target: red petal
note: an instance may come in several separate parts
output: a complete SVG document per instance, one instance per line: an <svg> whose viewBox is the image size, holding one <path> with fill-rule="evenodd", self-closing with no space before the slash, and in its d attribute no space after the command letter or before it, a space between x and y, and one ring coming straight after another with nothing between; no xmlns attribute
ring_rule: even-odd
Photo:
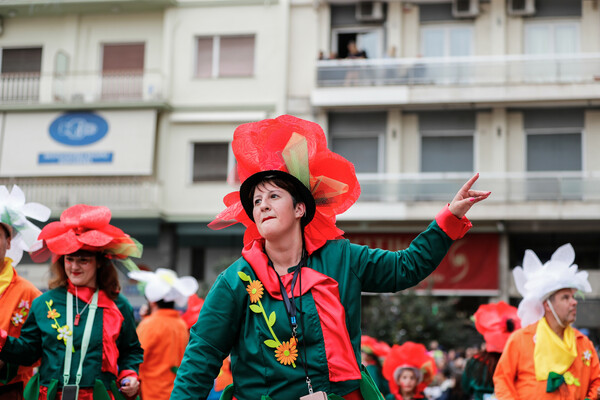
<svg viewBox="0 0 600 400"><path fill-rule="evenodd" d="M101 206L91 206L83 204L78 204L67 209L62 213L60 219L65 225L70 227L81 226L91 229L103 227L109 223L111 218L111 212L107 207Z"/></svg>
<svg viewBox="0 0 600 400"><path fill-rule="evenodd" d="M44 226L40 233L38 237L39 240L49 239L62 234L66 232L70 229L64 225L59 221L54 221Z"/></svg>
<svg viewBox="0 0 600 400"><path fill-rule="evenodd" d="M99 230L89 230L79 235L78 239L82 243L86 245L97 247L101 247L106 245L111 242L114 238L112 236L105 233Z"/></svg>
<svg viewBox="0 0 600 400"><path fill-rule="evenodd" d="M45 240L47 246L51 252L61 255L70 254L78 250L82 247L82 243L79 242L77 237L75 233L71 230L70 230L62 234Z"/></svg>

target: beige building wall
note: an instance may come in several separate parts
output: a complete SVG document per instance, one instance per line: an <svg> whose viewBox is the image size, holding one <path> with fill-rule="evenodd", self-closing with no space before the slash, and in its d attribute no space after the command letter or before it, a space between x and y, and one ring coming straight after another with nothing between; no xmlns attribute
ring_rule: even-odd
<svg viewBox="0 0 600 400"><path fill-rule="evenodd" d="M400 109L390 109L388 113L387 126L387 130L385 142L385 158L386 162L385 171L387 173L398 173L402 172L401 168L402 150L401 140L402 136L402 113Z"/></svg>
<svg viewBox="0 0 600 400"><path fill-rule="evenodd" d="M495 16L491 15L491 7L490 3L479 3L480 11L479 16L474 21L473 35L474 39L474 48L473 54L476 56L483 56L493 54L494 42L493 44L491 39L492 27L492 20Z"/></svg>
<svg viewBox="0 0 600 400"><path fill-rule="evenodd" d="M598 149L600 149L600 110L589 110L585 112L583 140L583 163L584 161L583 170L586 171L593 171L595 172L600 171L600 157L598 157Z"/></svg>
<svg viewBox="0 0 600 400"><path fill-rule="evenodd" d="M388 5L387 19L386 23L387 31L387 43L386 56L394 58L399 57L403 54L402 32L403 24L403 3L399 2L390 2Z"/></svg>
<svg viewBox="0 0 600 400"><path fill-rule="evenodd" d="M401 172L406 173L416 173L420 172L420 136L418 128L418 114L414 113L403 114L402 119L402 126L400 146L401 151L400 158Z"/></svg>
<svg viewBox="0 0 600 400"><path fill-rule="evenodd" d="M526 157L525 138L525 133L523 127L523 114L520 112L509 112L507 115L507 172L521 172L525 171L526 167L525 161Z"/></svg>
<svg viewBox="0 0 600 400"><path fill-rule="evenodd" d="M506 16L506 54L510 55L514 55L523 54L523 18L514 16Z"/></svg>
<svg viewBox="0 0 600 400"><path fill-rule="evenodd" d="M401 52L399 52L399 56L409 58L417 57L421 54L420 45L420 32L419 11L418 7L409 3L403 3L402 16L403 16L401 29L402 35L402 45Z"/></svg>
<svg viewBox="0 0 600 400"><path fill-rule="evenodd" d="M584 52L596 53L600 52L600 8L597 0L583 0L582 5L581 28L580 27L581 39L581 51Z"/></svg>
<svg viewBox="0 0 600 400"><path fill-rule="evenodd" d="M171 49L165 56L170 59L170 70L172 95L171 102L174 107L191 107L199 109L248 108L275 109L279 113L283 112L284 106L281 94L285 87L287 64L286 52L287 40L286 30L288 21L283 19L281 4L268 5L268 2L260 5L240 6L213 6L182 7L172 10L168 14L167 34L170 35ZM255 59L254 76L237 78L195 78L197 37L210 37L216 35L255 35Z"/></svg>

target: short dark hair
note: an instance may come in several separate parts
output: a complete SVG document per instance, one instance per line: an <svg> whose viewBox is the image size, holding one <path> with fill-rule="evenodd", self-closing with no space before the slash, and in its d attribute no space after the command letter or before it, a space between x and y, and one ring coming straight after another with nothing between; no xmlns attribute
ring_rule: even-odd
<svg viewBox="0 0 600 400"><path fill-rule="evenodd" d="M157 305L159 309L174 309L175 307L175 303L174 301L170 301L168 302L164 300L161 299L156 302L156 306Z"/></svg>

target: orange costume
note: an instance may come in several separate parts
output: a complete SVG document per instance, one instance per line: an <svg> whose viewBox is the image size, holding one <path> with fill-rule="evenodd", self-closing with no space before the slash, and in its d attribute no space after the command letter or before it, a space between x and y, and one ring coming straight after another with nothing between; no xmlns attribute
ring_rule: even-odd
<svg viewBox="0 0 600 400"><path fill-rule="evenodd" d="M172 309L159 309L142 320L137 329L137 333L144 352L144 362L140 365L141 394L142 400L168 400L172 390L177 370L182 360L189 337L188 327L180 315L179 311Z"/></svg>
<svg viewBox="0 0 600 400"><path fill-rule="evenodd" d="M0 281L4 278L8 278L12 275L7 287L0 283L0 329L6 330L9 336L16 337L20 336L21 329L28 315L32 300L38 297L41 293L36 287L26 280L20 277L12 266L10 258L5 258L4 263L4 268L0 270ZM33 374L33 367L19 366L9 365L7 372L8 376L1 376L10 380L4 384L10 385L20 382L25 386ZM0 391L3 386L0 382Z"/></svg>
<svg viewBox="0 0 600 400"><path fill-rule="evenodd" d="M534 362L535 336L539 321L515 332L509 338L503 353L497 365L494 377L495 394L499 400L508 400L559 399L570 400L597 399L597 391L600 386L600 367L598 357L593 345L589 339L574 328L577 354L573 362L564 375L566 381L553 392L547 393L547 380L537 381Z"/></svg>

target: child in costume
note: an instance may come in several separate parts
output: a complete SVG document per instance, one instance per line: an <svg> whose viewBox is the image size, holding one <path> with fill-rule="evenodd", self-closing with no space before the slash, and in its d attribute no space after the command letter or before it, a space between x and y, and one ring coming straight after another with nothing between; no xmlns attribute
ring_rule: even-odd
<svg viewBox="0 0 600 400"><path fill-rule="evenodd" d="M520 320L517 314L517 309L500 300L500 302L481 305L474 315L475 325L478 332L484 336L486 347L484 351L480 351L467 361L462 377L462 387L465 393L471 395L474 400L481 400L492 397L484 395L494 393L493 377L498 360L511 333L521 327Z"/></svg>
<svg viewBox="0 0 600 400"><path fill-rule="evenodd" d="M172 270L159 267L155 272L145 271L132 271L128 273L129 278L136 280L142 283L144 294L149 303L150 314L140 322L137 328L138 337L144 352L144 360L140 367L141 393L142 400L168 400L173 388L173 383L187 344L189 339L188 326L175 306L183 307L188 303L188 298L198 290L198 283L196 279L190 276L180 277Z"/></svg>
<svg viewBox="0 0 600 400"><path fill-rule="evenodd" d="M427 351L424 345L408 341L401 345L394 345L386 358L383 367L383 375L389 381L390 394L386 396L386 400L400 400L425 399L423 391L431 382L437 370L434 358Z"/></svg>
<svg viewBox="0 0 600 400"><path fill-rule="evenodd" d="M41 358L39 372L31 379L24 392L25 399L53 400L60 397L73 399L78 391L79 400L134 398L139 389L138 368L144 356L135 331L135 322L131 305L121 294L117 272L112 260L116 259L128 265L134 264L128 257L141 257L141 245L119 229L109 224L111 217L110 209L103 207L97 207L79 204L66 209L58 221L45 225L38 238L44 242L44 250L52 253L51 276L49 283L50 290L34 300L19 338L7 337L6 331L0 329L0 359L8 362L28 365ZM43 250L34 259L42 256Z"/></svg>
<svg viewBox="0 0 600 400"><path fill-rule="evenodd" d="M24 194L18 186L14 185L10 193L3 184L0 188L0 259L2 263L0 267L0 328L6 331L9 336L18 337L27 318L33 300L42 293L30 282L19 276L15 267L21 259L24 251L36 251L41 244L36 240L41 230L27 219L30 218L44 222L50 217L50 209L38 203L26 203ZM33 368L29 366L20 366L16 364L9 364L5 366L3 361L0 361L0 398L10 400L20 400L25 386L33 375Z"/></svg>
<svg viewBox="0 0 600 400"><path fill-rule="evenodd" d="M241 221L246 227L242 257L220 274L206 298L197 322L191 330L190 341L176 379L171 400L206 399L225 357L231 353L233 384L225 390L221 399L254 400L262 399L295 400L310 393L322 391L349 399L382 398L371 380L360 369L360 313L361 291L394 292L416 285L436 268L454 240L464 235L471 225L464 215L472 205L488 197L489 193L470 189L478 176L468 181L425 231L405 250L395 252L355 245L341 238L343 232L335 226L336 215L345 211L358 199L360 188L352 164L329 150L323 130L315 123L285 115L277 118L242 125L236 129L232 144L241 183L240 191L231 193L224 198L227 207L209 226L221 229Z"/></svg>
<svg viewBox="0 0 600 400"><path fill-rule="evenodd" d="M382 362L390 352L391 348L387 343L379 341L367 335L363 335L361 338L361 349L362 363L365 368L373 380L375 384L384 397L389 394L389 387L387 381L382 374Z"/></svg>

